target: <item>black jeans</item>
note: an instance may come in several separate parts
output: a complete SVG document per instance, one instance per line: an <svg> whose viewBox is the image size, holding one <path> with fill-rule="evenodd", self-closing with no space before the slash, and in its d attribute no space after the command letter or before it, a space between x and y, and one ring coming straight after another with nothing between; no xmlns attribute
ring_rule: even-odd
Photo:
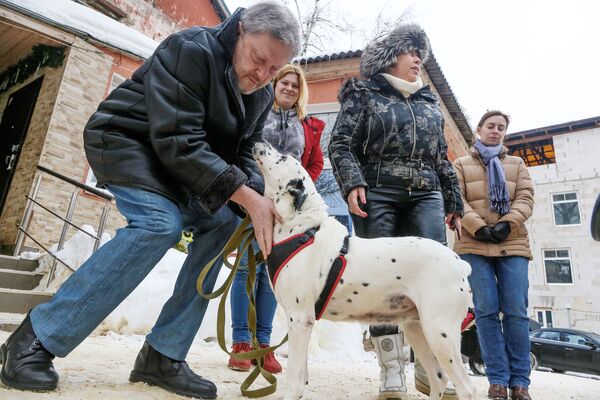
<svg viewBox="0 0 600 400"><path fill-rule="evenodd" d="M415 191L409 192L405 190L393 188L374 188L367 191L367 204L361 207L368 215L365 219L352 214L352 218L356 235L363 238L417 236L432 239L446 245L445 215L443 198L440 191ZM370 331L372 337L398 333L398 327L390 325L371 325Z"/></svg>

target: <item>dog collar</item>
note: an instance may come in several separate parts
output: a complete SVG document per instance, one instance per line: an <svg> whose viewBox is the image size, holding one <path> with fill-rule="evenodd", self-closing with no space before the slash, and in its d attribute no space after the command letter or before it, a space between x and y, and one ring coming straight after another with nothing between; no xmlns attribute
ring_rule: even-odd
<svg viewBox="0 0 600 400"><path fill-rule="evenodd" d="M315 234L319 228L312 228L303 233L295 235L283 241L273 244L271 252L267 259L268 273L274 288L278 277L281 271L290 261L296 254L313 243ZM346 236L339 255L333 262L328 274L325 285L315 305L315 316L318 321L324 312L329 301L338 284L345 269L346 263L345 256L348 250L349 237Z"/></svg>

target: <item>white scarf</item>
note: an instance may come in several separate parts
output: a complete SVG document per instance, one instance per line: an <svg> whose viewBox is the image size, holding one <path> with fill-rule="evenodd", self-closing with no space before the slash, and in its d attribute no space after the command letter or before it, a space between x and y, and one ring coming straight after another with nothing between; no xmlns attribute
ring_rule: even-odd
<svg viewBox="0 0 600 400"><path fill-rule="evenodd" d="M386 78L391 85L393 87L397 90L406 98L407 98L423 87L423 82L420 76L418 76L416 81L410 82L387 73L381 73L382 76Z"/></svg>

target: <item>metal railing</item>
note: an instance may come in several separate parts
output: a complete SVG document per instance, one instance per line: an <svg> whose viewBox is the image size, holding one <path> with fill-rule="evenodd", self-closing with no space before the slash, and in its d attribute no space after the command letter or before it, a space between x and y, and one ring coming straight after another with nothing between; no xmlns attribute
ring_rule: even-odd
<svg viewBox="0 0 600 400"><path fill-rule="evenodd" d="M59 215L38 201L37 197L43 176L42 172L38 174L34 185L30 194L26 196L27 200L26 209L20 224L16 226L19 230L13 256L18 256L21 252L26 237L30 239L48 253L53 259L48 276L46 287L48 287L54 276L57 261L72 271L76 270L56 255L63 248L69 226L89 236L95 240L93 251L94 252L98 249L102 235L104 231L110 209L110 205L114 197L109 193L79 182L42 166L38 166L37 169L60 180L75 186L75 190L73 191L65 217ZM40 207L55 217L63 221L63 226L55 254L47 248L29 232L26 230L33 214L33 210L35 205ZM71 222L77 201L80 189L93 194L105 200L96 235L91 234Z"/></svg>

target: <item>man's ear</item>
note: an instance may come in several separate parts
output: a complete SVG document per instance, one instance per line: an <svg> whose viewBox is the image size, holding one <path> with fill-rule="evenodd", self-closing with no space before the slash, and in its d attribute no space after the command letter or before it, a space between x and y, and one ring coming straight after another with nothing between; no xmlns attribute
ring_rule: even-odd
<svg viewBox="0 0 600 400"><path fill-rule="evenodd" d="M288 182L286 187L288 191L294 198L294 207L297 212L302 206L308 195L304 192L305 188L302 179L293 179Z"/></svg>

